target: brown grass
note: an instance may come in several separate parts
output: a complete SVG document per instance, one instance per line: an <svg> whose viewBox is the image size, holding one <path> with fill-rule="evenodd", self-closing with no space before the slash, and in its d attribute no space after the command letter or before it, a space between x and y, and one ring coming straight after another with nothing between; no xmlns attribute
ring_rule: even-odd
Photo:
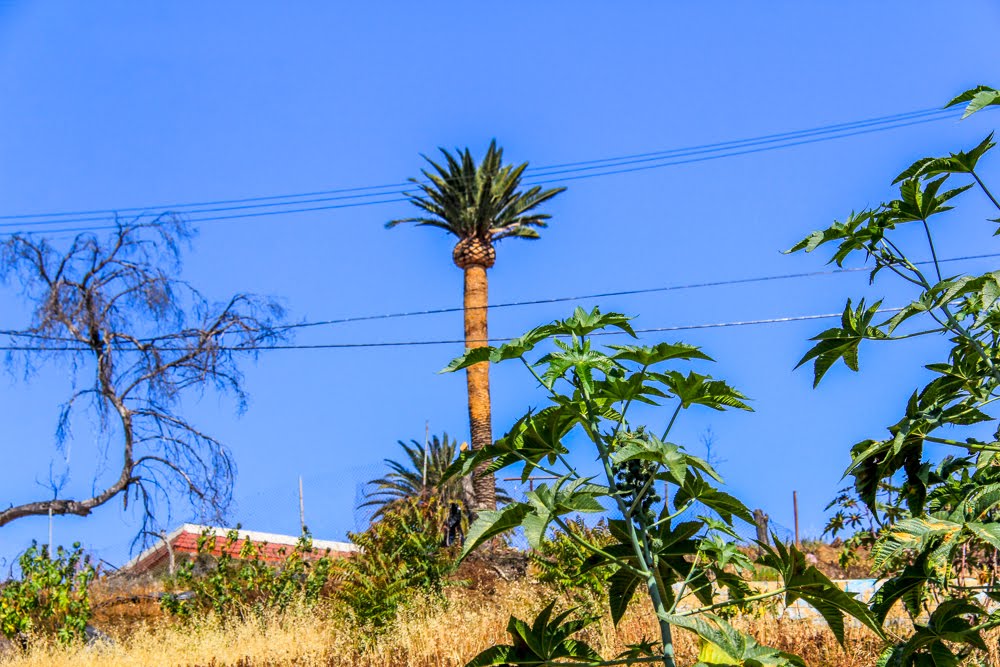
<svg viewBox="0 0 1000 667"><path fill-rule="evenodd" d="M259 622L221 624L212 620L195 627L181 625L159 615L154 604L125 602L101 607L98 625L112 636L115 643L69 648L45 642L36 643L23 653L10 651L0 658L3 667L73 667L170 665L252 666L274 665L385 667L459 667L487 646L508 641L505 629L510 613L529 620L554 595L541 585L521 581L501 584L491 591L450 588L445 601L422 600L401 611L393 628L377 640L362 647L357 630L332 606L300 610ZM829 631L819 623L766 618L737 618L735 625L754 634L761 642L801 655L812 666L860 667L874 665L880 646L876 637L861 628L848 629L848 652L841 649ZM616 656L629 643L657 636L657 628L645 605L634 604L616 630L606 616L585 631L582 637L606 658ZM695 663L698 642L689 633L679 632L676 646L680 665Z"/></svg>

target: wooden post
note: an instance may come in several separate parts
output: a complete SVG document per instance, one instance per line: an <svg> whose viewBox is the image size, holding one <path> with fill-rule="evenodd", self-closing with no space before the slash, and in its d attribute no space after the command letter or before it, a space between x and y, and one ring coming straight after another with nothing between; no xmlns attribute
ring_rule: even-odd
<svg viewBox="0 0 1000 667"><path fill-rule="evenodd" d="M754 509L753 516L756 526L757 541L765 545L770 544L768 526L769 517L760 509Z"/></svg>
<svg viewBox="0 0 1000 667"><path fill-rule="evenodd" d="M799 532L798 503L797 505L797 491L793 490L793 502L794 524L794 531L795 547L801 547Z"/></svg>
<svg viewBox="0 0 1000 667"><path fill-rule="evenodd" d="M306 528L304 513L303 477L300 475L298 481L299 495L300 525L301 533L305 534Z"/></svg>

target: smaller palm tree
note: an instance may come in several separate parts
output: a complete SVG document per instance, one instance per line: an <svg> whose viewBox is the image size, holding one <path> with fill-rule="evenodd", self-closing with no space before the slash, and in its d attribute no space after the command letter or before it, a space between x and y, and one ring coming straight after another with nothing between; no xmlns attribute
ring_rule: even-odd
<svg viewBox="0 0 1000 667"><path fill-rule="evenodd" d="M402 461L384 459L391 471L383 477L369 481L366 486L372 489L366 493L366 501L358 507L378 507L373 517L378 518L400 501L417 497L435 495L444 505L455 501L468 509L471 505L470 490L461 478L454 477L446 481L442 481L446 470L459 454L459 445L445 433L441 438L435 435L429 440L425 450L424 443L413 440L408 444L400 440L398 443L405 455ZM501 487L496 488L498 502L510 502L510 498Z"/></svg>

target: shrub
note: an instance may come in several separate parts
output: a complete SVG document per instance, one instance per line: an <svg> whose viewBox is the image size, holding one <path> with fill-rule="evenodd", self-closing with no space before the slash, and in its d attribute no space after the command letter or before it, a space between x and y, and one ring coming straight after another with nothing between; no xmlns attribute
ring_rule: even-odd
<svg viewBox="0 0 1000 667"><path fill-rule="evenodd" d="M557 529L551 532L549 537L542 541L538 549L530 552L528 556L534 577L539 581L553 585L560 591L583 601L587 598L601 600L606 599L608 581L617 569L613 566L587 567L587 561L593 553L584 550L579 544L580 539L601 548L614 543L614 538L603 519L592 527L588 527L582 518L566 520L566 530Z"/></svg>
<svg viewBox="0 0 1000 667"><path fill-rule="evenodd" d="M216 536L207 529L199 538L196 558L181 565L176 575L167 581L168 594L161 599L161 606L168 613L185 618L214 612L222 619L235 616L242 620L252 617L261 618L266 611L284 612L292 603L315 604L331 577L331 559L326 555L314 561L305 557L313 552L312 540L308 533L304 533L290 551L284 548L278 549L284 560L277 566L264 561L263 554L266 544L245 540L237 550L240 539L238 530L228 531L220 554L215 554ZM211 562L208 572L199 575L199 563Z"/></svg>
<svg viewBox="0 0 1000 667"><path fill-rule="evenodd" d="M86 626L91 616L91 608L88 588L96 573L78 542L74 543L70 551L58 546L54 558L50 556L47 546L34 543L19 558L20 579L13 579L0 586L0 632L7 638L23 640L32 635L53 635L64 643L84 639Z"/></svg>
<svg viewBox="0 0 1000 667"><path fill-rule="evenodd" d="M439 595L443 589L447 576L455 570L455 549L442 547L442 533L448 509L437 497L423 496L396 501L388 506L382 517L362 533L350 533L350 538L360 549L359 553L341 563L341 583L336 597L345 604L356 622L370 633L376 634L393 622L400 606L418 594Z"/></svg>

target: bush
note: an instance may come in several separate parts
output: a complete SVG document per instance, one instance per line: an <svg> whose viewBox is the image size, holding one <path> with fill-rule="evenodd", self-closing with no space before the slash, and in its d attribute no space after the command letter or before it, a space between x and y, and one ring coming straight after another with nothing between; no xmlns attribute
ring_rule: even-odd
<svg viewBox="0 0 1000 667"><path fill-rule="evenodd" d="M86 626L91 616L91 608L88 588L96 573L78 542L69 551L57 546L55 557L51 557L47 548L34 542L19 558L20 579L13 579L0 586L0 631L5 637L23 641L30 635L53 635L64 643L84 639Z"/></svg>
<svg viewBox="0 0 1000 667"><path fill-rule="evenodd" d="M278 549L284 560L277 567L263 560L264 544L246 540L237 548L240 538L237 529L227 533L220 555L215 554L216 536L210 531L203 532L198 541L197 558L182 564L176 575L167 581L168 594L161 599L161 606L168 613L185 618L214 612L221 619L237 616L241 621L251 617L261 618L266 611L284 612L292 603L316 604L331 577L331 559L326 555L314 561L305 557L313 552L312 539L305 532L291 550ZM207 572L199 574L199 565L206 562L211 564Z"/></svg>
<svg viewBox="0 0 1000 667"><path fill-rule="evenodd" d="M601 600L606 599L608 581L617 569L613 566L585 567L585 563L591 555L580 546L580 539L601 548L614 543L614 539L604 519L592 527L588 527L582 518L566 520L567 530L554 530L549 538L542 541L539 549L529 552L528 557L532 567L532 573L537 580L553 585L561 592L568 593L579 600L588 596L592 599Z"/></svg>
<svg viewBox="0 0 1000 667"><path fill-rule="evenodd" d="M399 607L417 595L440 595L447 577L455 568L456 550L442 546L443 530L448 508L436 497L423 496L396 501L365 532L348 534L361 551L341 563L341 583L336 595L348 608L355 621L369 632L376 634L393 622Z"/></svg>

